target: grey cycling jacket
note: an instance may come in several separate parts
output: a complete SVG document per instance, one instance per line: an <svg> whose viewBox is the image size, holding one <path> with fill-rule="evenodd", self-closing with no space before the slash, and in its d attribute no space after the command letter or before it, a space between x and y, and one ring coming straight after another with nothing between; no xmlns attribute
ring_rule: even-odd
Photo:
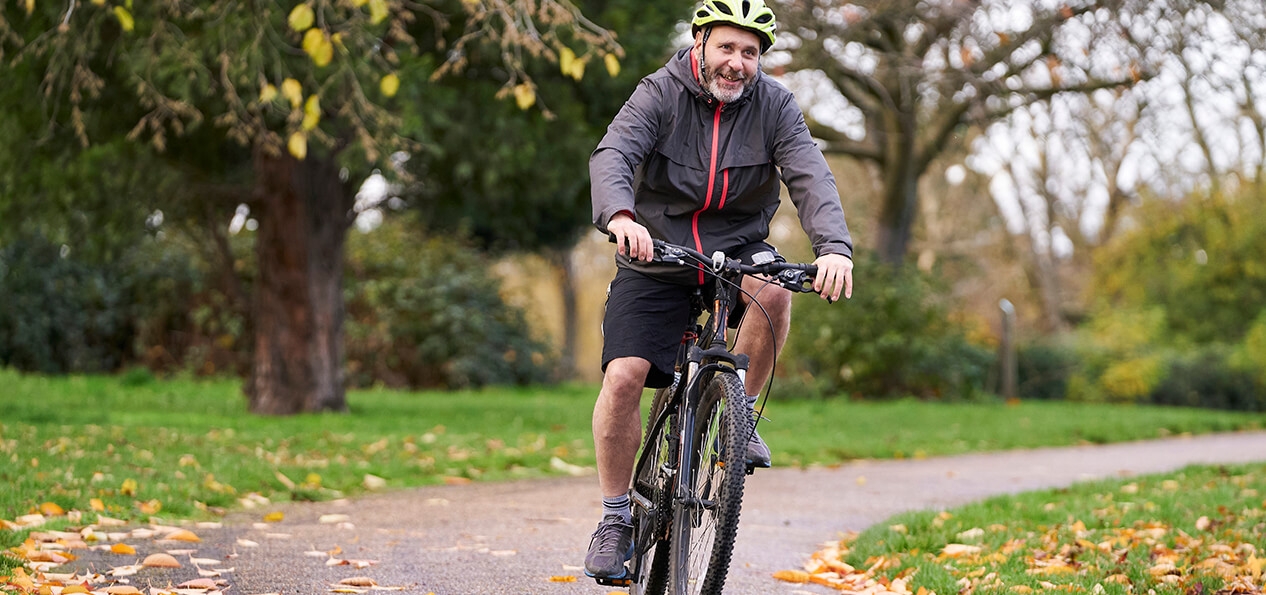
<svg viewBox="0 0 1266 595"><path fill-rule="evenodd" d="M593 223L603 232L613 215L627 210L658 239L693 247L707 255L717 250L728 252L767 239L771 220L779 205L779 178L785 183L816 256L832 253L852 256L852 246L834 177L810 135L800 109L790 91L760 71L738 101L724 105L704 91L694 76L690 49L682 49L660 70L644 78L614 119L590 160ZM619 266L646 267L619 256ZM665 272L662 268L652 267L647 272Z"/></svg>

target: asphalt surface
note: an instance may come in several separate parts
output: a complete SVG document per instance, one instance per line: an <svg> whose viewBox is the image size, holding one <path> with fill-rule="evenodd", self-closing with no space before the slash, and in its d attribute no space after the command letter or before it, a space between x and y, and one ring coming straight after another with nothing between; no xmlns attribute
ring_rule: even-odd
<svg viewBox="0 0 1266 595"><path fill-rule="evenodd" d="M431 487L386 493L338 502L271 505L230 515L220 528L195 528L203 542L177 546L197 548L196 556L223 560L231 593L246 594L327 594L342 578L370 577L380 586L403 587L407 593L446 595L537 594L603 594L615 592L584 577L580 565L601 508L595 476L521 482ZM857 462L830 469L765 469L748 478L736 550L726 592L738 595L833 593L823 586L784 584L770 577L777 570L798 568L821 544L849 531L858 531L905 510L949 508L994 495L1069 485L1078 481L1170 471L1192 464L1266 461L1266 431L1181 438L1111 445L1026 450L919 460ZM183 569L134 576L133 585L167 586L197 575L188 563ZM100 569L121 563L96 552L82 556L76 566ZM265 512L283 511L284 521L262 524ZM328 560L373 561L369 566L329 565ZM559 578L576 577L575 582L554 582ZM311 554L334 551L334 556Z"/></svg>

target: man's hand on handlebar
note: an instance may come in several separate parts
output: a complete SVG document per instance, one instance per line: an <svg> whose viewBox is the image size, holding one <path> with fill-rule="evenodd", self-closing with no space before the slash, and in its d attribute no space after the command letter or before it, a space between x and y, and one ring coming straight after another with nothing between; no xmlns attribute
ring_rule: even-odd
<svg viewBox="0 0 1266 595"><path fill-rule="evenodd" d="M851 298L852 292L852 278L853 260L841 254L826 254L819 257L814 263L818 268L818 272L814 280L813 289L823 298L833 302L838 300L842 293L845 298Z"/></svg>
<svg viewBox="0 0 1266 595"><path fill-rule="evenodd" d="M613 216L607 224L607 229L616 244L619 253L636 260L651 261L654 255L654 249L651 236L647 228L635 222L627 213L622 212Z"/></svg>

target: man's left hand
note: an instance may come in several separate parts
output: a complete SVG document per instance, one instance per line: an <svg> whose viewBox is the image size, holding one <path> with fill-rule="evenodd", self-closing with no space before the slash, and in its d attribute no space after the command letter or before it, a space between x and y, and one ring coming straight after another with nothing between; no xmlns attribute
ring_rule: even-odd
<svg viewBox="0 0 1266 595"><path fill-rule="evenodd" d="M852 276L853 262L849 257L839 254L825 254L816 259L814 263L818 268L818 272L814 280L813 288L822 298L831 301L839 300L842 292L845 298L851 298L853 283Z"/></svg>

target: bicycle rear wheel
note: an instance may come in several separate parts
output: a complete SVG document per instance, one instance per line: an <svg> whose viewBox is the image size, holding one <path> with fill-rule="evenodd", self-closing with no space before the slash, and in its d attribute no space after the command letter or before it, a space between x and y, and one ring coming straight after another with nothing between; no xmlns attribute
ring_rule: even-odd
<svg viewBox="0 0 1266 595"><path fill-rule="evenodd" d="M674 388L663 388L656 391L649 416L641 458L647 459L634 480L633 490L651 503L651 509L635 504L633 508L634 518L635 552L632 562L633 580L630 586L630 595L664 595L667 584L670 543L669 524L673 484L670 470L672 424L665 422L657 429L655 423L672 400Z"/></svg>
<svg viewBox="0 0 1266 595"><path fill-rule="evenodd" d="M735 373L719 373L709 380L699 403L689 470L684 498L675 500L671 548L672 552L670 583L674 594L719 595L722 591L728 572L737 531L745 478L746 447L750 432L744 387Z"/></svg>

